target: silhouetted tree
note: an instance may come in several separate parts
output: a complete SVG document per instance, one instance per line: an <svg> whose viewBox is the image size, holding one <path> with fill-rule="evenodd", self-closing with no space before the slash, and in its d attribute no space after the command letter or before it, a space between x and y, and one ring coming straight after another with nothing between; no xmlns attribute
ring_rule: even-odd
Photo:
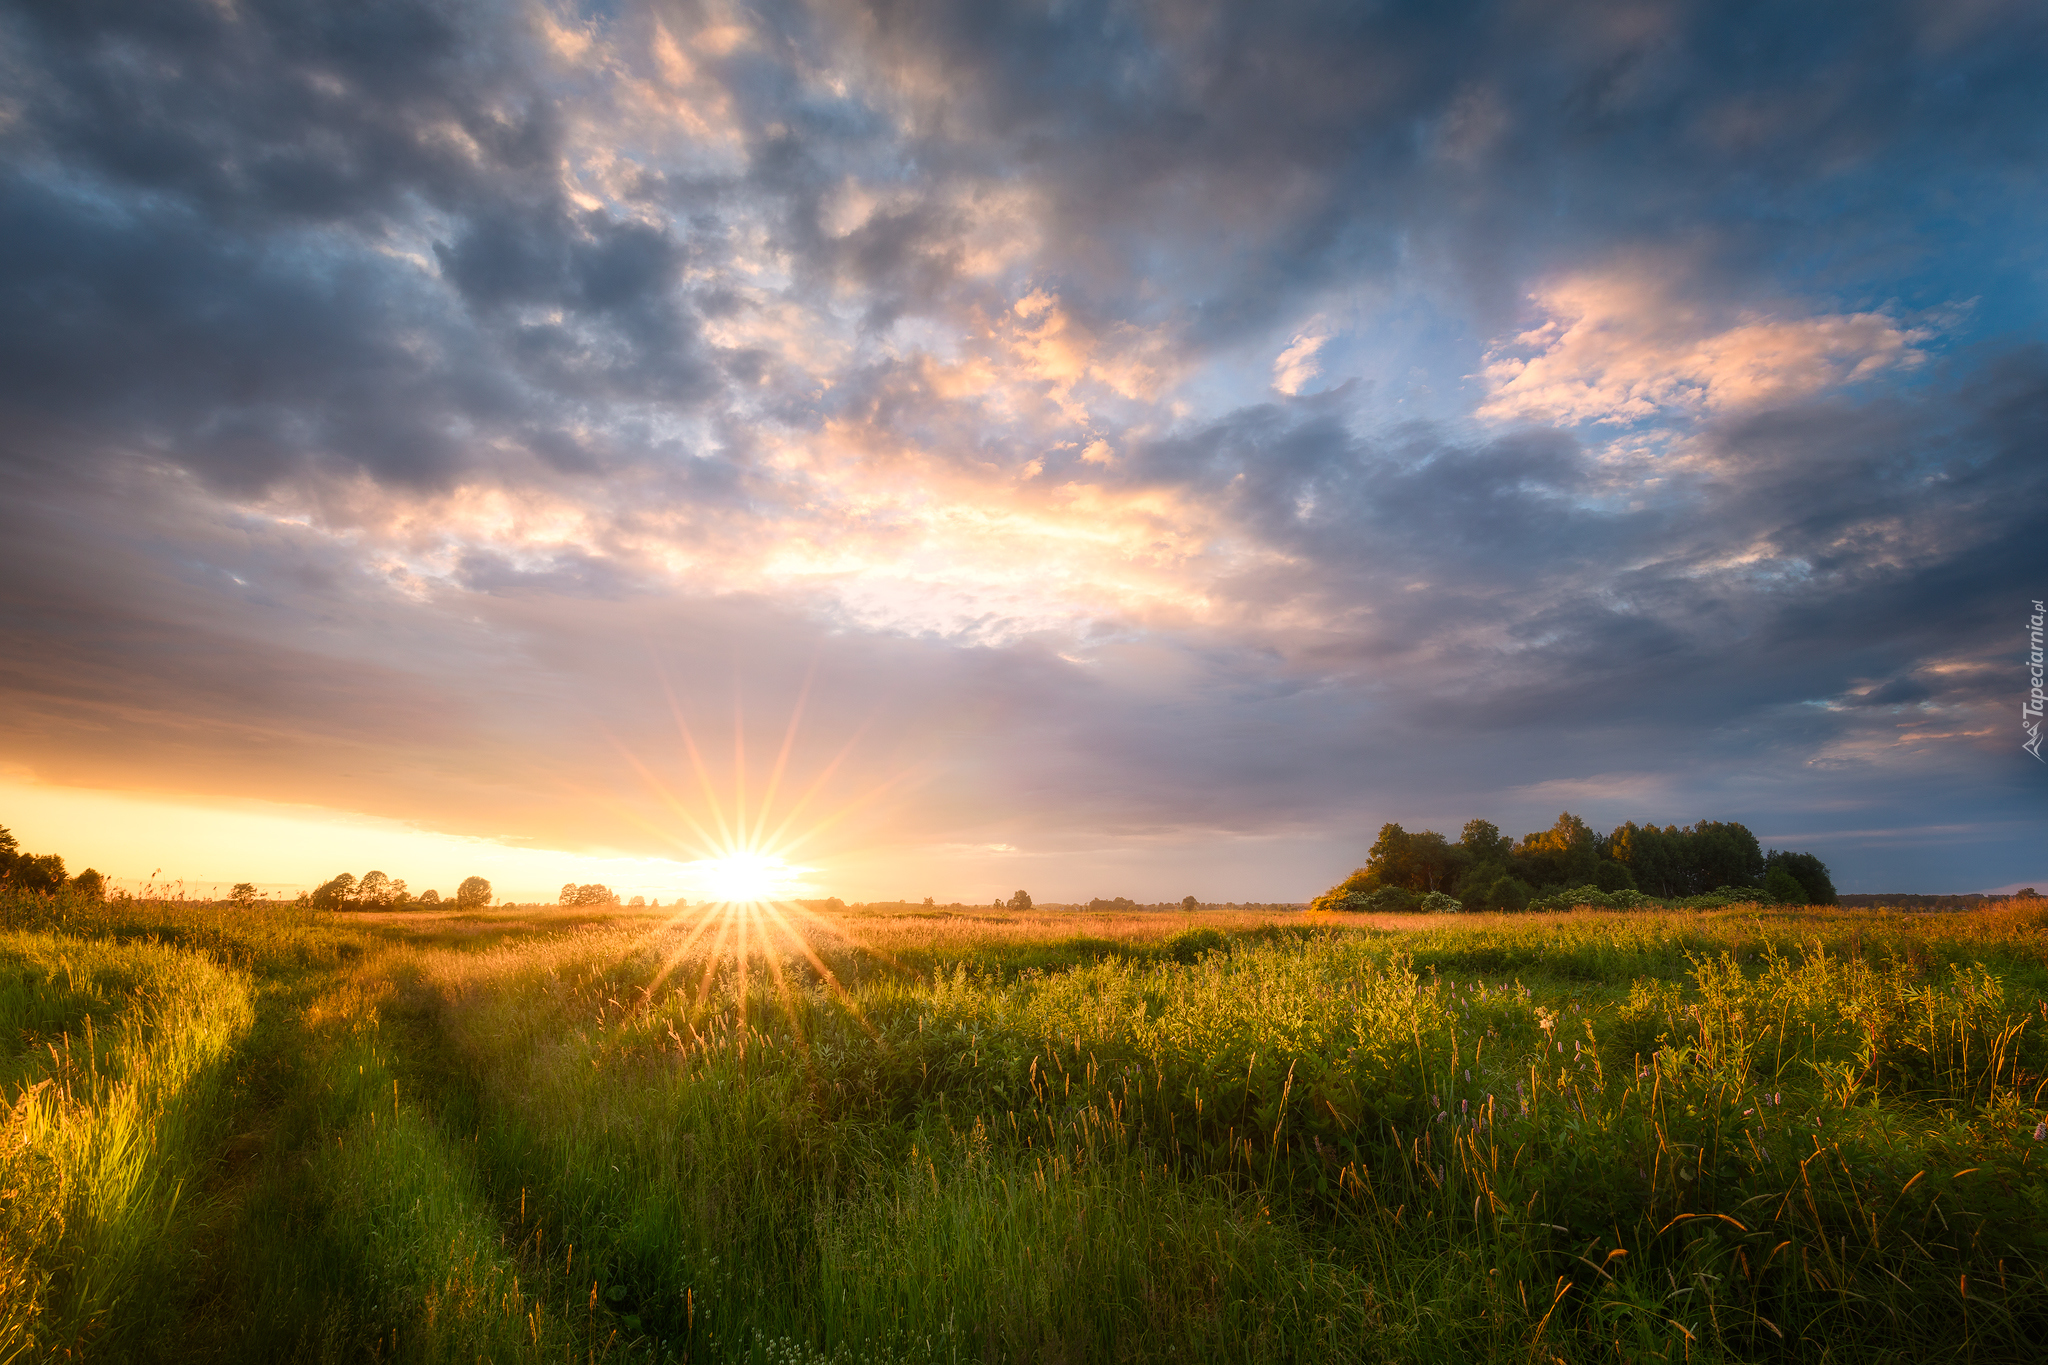
<svg viewBox="0 0 2048 1365"><path fill-rule="evenodd" d="M236 904L245 908L253 904L257 897L257 889L254 884L243 882L234 883L229 898Z"/></svg>
<svg viewBox="0 0 2048 1365"><path fill-rule="evenodd" d="M458 887L456 894L456 902L459 908L468 909L480 908L489 904L492 898L492 887L489 881L479 876L472 876L465 879Z"/></svg>
<svg viewBox="0 0 2048 1365"><path fill-rule="evenodd" d="M1184 911L1190 913L1194 912L1198 907L1199 903L1194 896L1190 895L1184 898L1181 904Z"/></svg>
<svg viewBox="0 0 2048 1365"><path fill-rule="evenodd" d="M344 872L324 883L313 891L308 899L315 908L327 910L339 910L352 905L356 882L354 875Z"/></svg>
<svg viewBox="0 0 2048 1365"><path fill-rule="evenodd" d="M442 899L437 889L430 888L419 895L419 902L424 905L438 905Z"/></svg>
<svg viewBox="0 0 2048 1365"><path fill-rule="evenodd" d="M393 882L384 872L373 870L365 874L355 888L355 899L364 908L380 908L389 904L393 897Z"/></svg>
<svg viewBox="0 0 2048 1365"><path fill-rule="evenodd" d="M1008 903L1008 908L1015 911L1029 911L1033 905L1032 899L1027 891L1020 889L1013 894Z"/></svg>
<svg viewBox="0 0 2048 1365"><path fill-rule="evenodd" d="M10 885L20 890L53 893L64 885L66 878L62 857L56 855L34 855L21 851L18 841L5 827L0 827L0 885Z"/></svg>
<svg viewBox="0 0 2048 1365"><path fill-rule="evenodd" d="M97 901L105 898L104 877L95 869L88 867L72 879L72 886L75 892L89 900Z"/></svg>

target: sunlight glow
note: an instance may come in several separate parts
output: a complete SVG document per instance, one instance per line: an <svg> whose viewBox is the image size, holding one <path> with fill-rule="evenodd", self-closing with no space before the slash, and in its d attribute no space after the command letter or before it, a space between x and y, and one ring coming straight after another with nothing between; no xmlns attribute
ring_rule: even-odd
<svg viewBox="0 0 2048 1365"><path fill-rule="evenodd" d="M792 866L775 854L742 851L692 864L687 867L708 899L723 902L761 902L786 898L796 893L798 881L805 869Z"/></svg>

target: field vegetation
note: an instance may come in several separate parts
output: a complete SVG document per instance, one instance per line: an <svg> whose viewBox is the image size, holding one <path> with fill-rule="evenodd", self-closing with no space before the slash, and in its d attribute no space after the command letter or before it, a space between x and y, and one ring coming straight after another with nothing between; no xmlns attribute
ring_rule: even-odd
<svg viewBox="0 0 2048 1365"><path fill-rule="evenodd" d="M1086 1360L2027 1360L2048 1336L2048 903L2024 899L1967 915L1783 907L1465 915L696 907L427 908L344 915L309 906L122 901L14 889L0 898L0 1359L893 1361Z"/></svg>

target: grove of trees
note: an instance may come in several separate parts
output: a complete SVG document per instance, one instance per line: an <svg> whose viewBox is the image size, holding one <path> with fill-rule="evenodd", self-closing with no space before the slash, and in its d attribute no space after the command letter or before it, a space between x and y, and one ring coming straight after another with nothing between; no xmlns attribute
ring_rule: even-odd
<svg viewBox="0 0 2048 1365"><path fill-rule="evenodd" d="M615 905L621 902L618 894L602 884L581 884L567 883L560 889L559 904L566 906L599 905Z"/></svg>
<svg viewBox="0 0 2048 1365"><path fill-rule="evenodd" d="M1603 835L1567 811L1549 828L1512 840L1487 820L1468 820L1455 843L1433 829L1411 833L1395 822L1383 825L1362 867L1311 904L1311 909L1400 910L1423 908L1515 910L1576 895L1586 902L1624 905L1652 898L1674 900L1723 894L1780 903L1835 904L1836 893L1825 865L1811 853L1763 850L1754 835L1740 823L1702 820L1688 827L1624 824Z"/></svg>
<svg viewBox="0 0 2048 1365"><path fill-rule="evenodd" d="M96 899L104 896L104 881L100 873L90 867L74 877L68 877L63 857L54 854L38 855L21 851L17 838L5 826L0 826L0 886L19 891L52 894L69 885L76 891Z"/></svg>
<svg viewBox="0 0 2048 1365"><path fill-rule="evenodd" d="M301 902L318 909L359 911L391 909L421 905L441 905L442 898L437 890L427 890L416 896L409 892L405 880L392 878L382 871L372 870L358 879L351 873L341 873L300 897ZM466 909L487 906L492 898L492 886L486 879L472 876L464 880L456 892L455 905Z"/></svg>

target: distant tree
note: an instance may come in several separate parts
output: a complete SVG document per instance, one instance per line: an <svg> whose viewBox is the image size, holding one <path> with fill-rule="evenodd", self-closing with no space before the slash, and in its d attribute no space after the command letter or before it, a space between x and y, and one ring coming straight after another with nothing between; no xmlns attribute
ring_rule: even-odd
<svg viewBox="0 0 2048 1365"><path fill-rule="evenodd" d="M58 854L38 855L17 853L12 857L7 879L14 886L23 891L43 893L54 893L62 888L67 879L63 859Z"/></svg>
<svg viewBox="0 0 2048 1365"><path fill-rule="evenodd" d="M1351 889L1369 892L1384 886L1406 886L1411 874L1410 837L1399 823L1389 822L1383 825L1369 850L1366 866L1346 881L1358 883Z"/></svg>
<svg viewBox="0 0 2048 1365"><path fill-rule="evenodd" d="M246 882L238 882L233 885L229 898L236 904L245 908L253 904L257 898L257 889L254 884Z"/></svg>
<svg viewBox="0 0 2048 1365"><path fill-rule="evenodd" d="M75 892L89 900L97 901L105 898L105 888L103 876L95 869L88 867L72 879L72 886Z"/></svg>
<svg viewBox="0 0 2048 1365"><path fill-rule="evenodd" d="M1008 903L1008 908L1015 911L1029 911L1033 905L1032 899L1027 891L1019 889L1014 894Z"/></svg>
<svg viewBox="0 0 2048 1365"><path fill-rule="evenodd" d="M575 905L578 889L578 885L572 882L563 884L558 895L558 905Z"/></svg>
<svg viewBox="0 0 2048 1365"><path fill-rule="evenodd" d="M923 905L927 908L932 908L934 904L933 898L928 896L923 899Z"/></svg>
<svg viewBox="0 0 2048 1365"><path fill-rule="evenodd" d="M438 890L430 888L420 894L418 901L424 905L438 905L441 900Z"/></svg>
<svg viewBox="0 0 2048 1365"><path fill-rule="evenodd" d="M455 896L457 907L464 909L480 908L489 904L492 898L492 887L489 881L479 876L469 876L459 885Z"/></svg>
<svg viewBox="0 0 2048 1365"><path fill-rule="evenodd" d="M563 904L586 905L619 904L620 897L609 888L601 884L565 885Z"/></svg>
<svg viewBox="0 0 2048 1365"><path fill-rule="evenodd" d="M1596 864L1593 884L1604 892L1636 889L1634 878L1627 865L1611 859L1601 859Z"/></svg>
<svg viewBox="0 0 2048 1365"><path fill-rule="evenodd" d="M1738 822L1697 821L1687 832L1693 841L1692 858L1703 888L1756 886L1763 882L1765 871L1764 853L1753 833Z"/></svg>
<svg viewBox="0 0 2048 1365"><path fill-rule="evenodd" d="M393 897L393 882L384 872L373 870L365 874L355 888L355 898L362 907L369 909L381 908L389 904Z"/></svg>
<svg viewBox="0 0 2048 1365"><path fill-rule="evenodd" d="M629 907L644 908L646 904L644 896L640 895L634 895L628 903Z"/></svg>
<svg viewBox="0 0 2048 1365"><path fill-rule="evenodd" d="M18 839L5 827L0 825L0 885L11 883L14 866L20 856Z"/></svg>
<svg viewBox="0 0 2048 1365"><path fill-rule="evenodd" d="M1198 907L1198 901L1194 896L1190 895L1184 898L1181 904L1184 911L1190 913L1194 912Z"/></svg>
<svg viewBox="0 0 2048 1365"><path fill-rule="evenodd" d="M1529 881L1538 886L1590 884L1593 880L1599 859L1599 839L1582 819L1568 812L1562 812L1551 829L1526 835L1513 851L1517 868Z"/></svg>
<svg viewBox="0 0 2048 1365"><path fill-rule="evenodd" d="M1462 861L1459 850L1436 831L1427 830L1409 836L1408 847L1410 874L1408 889L1432 894L1453 883Z"/></svg>
<svg viewBox="0 0 2048 1365"><path fill-rule="evenodd" d="M1764 893L1774 903L1789 905L1810 904L1806 890L1799 880L1781 863L1768 867L1764 881Z"/></svg>
<svg viewBox="0 0 2048 1365"><path fill-rule="evenodd" d="M1475 819L1467 822L1462 831L1458 846L1475 865L1488 863L1505 866L1512 853L1512 840L1501 834L1497 826L1488 821Z"/></svg>
<svg viewBox="0 0 2048 1365"><path fill-rule="evenodd" d="M352 905L356 883L354 875L344 872L322 884L311 893L309 900L316 909L339 910Z"/></svg>
<svg viewBox="0 0 2048 1365"><path fill-rule="evenodd" d="M1838 903L1838 897L1827 868L1819 858L1809 853L1771 850L1765 858L1767 886L1770 868L1783 867L1802 887L1805 898L1804 903L1814 905L1833 905Z"/></svg>

